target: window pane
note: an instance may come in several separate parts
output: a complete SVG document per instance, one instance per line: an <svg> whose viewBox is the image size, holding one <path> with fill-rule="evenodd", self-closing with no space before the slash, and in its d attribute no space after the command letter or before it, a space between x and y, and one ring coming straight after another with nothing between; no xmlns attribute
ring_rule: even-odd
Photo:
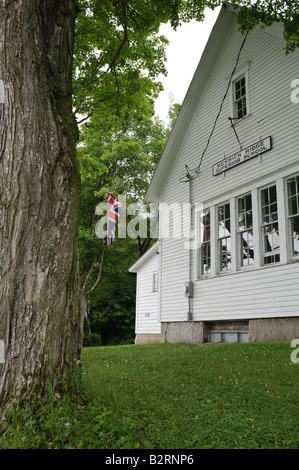
<svg viewBox="0 0 299 470"><path fill-rule="evenodd" d="M299 214L299 194L298 190L299 178L298 176L290 178L287 181L288 201L288 214L289 216L297 214Z"/></svg>
<svg viewBox="0 0 299 470"><path fill-rule="evenodd" d="M287 183L288 197L292 196L296 194L296 179L297 178L293 177L289 179L288 178Z"/></svg>
<svg viewBox="0 0 299 470"><path fill-rule="evenodd" d="M210 240L210 211L205 211L201 216L201 243L203 243Z"/></svg>
<svg viewBox="0 0 299 470"><path fill-rule="evenodd" d="M245 201L244 197L238 199L238 213L240 214L244 212L246 210L245 205Z"/></svg>
<svg viewBox="0 0 299 470"><path fill-rule="evenodd" d="M222 271L226 271L231 269L231 239L229 236L228 238L224 238L219 241L220 243L220 270Z"/></svg>
<svg viewBox="0 0 299 470"><path fill-rule="evenodd" d="M221 333L210 333L210 342L221 342Z"/></svg>
<svg viewBox="0 0 299 470"><path fill-rule="evenodd" d="M279 250L279 234L278 227L277 196L276 187L275 185L261 191L262 213L262 223L264 243L264 264L274 263L280 261Z"/></svg>
<svg viewBox="0 0 299 470"><path fill-rule="evenodd" d="M251 194L249 194L245 196L245 203L246 211L251 211L252 209L252 201Z"/></svg>
<svg viewBox="0 0 299 470"><path fill-rule="evenodd" d="M298 256L299 254L299 216L297 216L290 219L291 223L291 227L292 247L293 256Z"/></svg>
<svg viewBox="0 0 299 470"><path fill-rule="evenodd" d="M210 247L210 243L204 243L201 247L201 275L205 275L210 274L211 270L211 260Z"/></svg>
<svg viewBox="0 0 299 470"><path fill-rule="evenodd" d="M276 195L276 186L273 186L269 188L270 196L270 201L273 202L277 200Z"/></svg>
<svg viewBox="0 0 299 470"><path fill-rule="evenodd" d="M277 221L278 219L277 205L275 204L270 207L271 212L271 216L270 221L273 222Z"/></svg>
<svg viewBox="0 0 299 470"><path fill-rule="evenodd" d="M230 235L230 205L228 204L224 204L226 205L220 206L218 208L218 237L220 238L225 237Z"/></svg>
<svg viewBox="0 0 299 470"><path fill-rule="evenodd" d="M246 215L246 224L247 228L252 228L253 226L252 212L247 212Z"/></svg>
<svg viewBox="0 0 299 470"><path fill-rule="evenodd" d="M235 116L239 118L240 119L245 116L246 116L247 112L246 93L246 80L244 75L243 77L236 81L234 85L234 90L235 90L234 94L235 108Z"/></svg>
<svg viewBox="0 0 299 470"><path fill-rule="evenodd" d="M226 332L222 333L222 338L223 342L236 342L238 341L238 337L236 332Z"/></svg>
<svg viewBox="0 0 299 470"><path fill-rule="evenodd" d="M245 343L249 342L249 333L243 332L245 333L239 333L239 342L243 343L247 342Z"/></svg>
<svg viewBox="0 0 299 470"><path fill-rule="evenodd" d="M246 266L253 265L254 263L254 251L253 234L252 230L250 230L240 234L241 238L241 264L242 266Z"/></svg>
<svg viewBox="0 0 299 470"><path fill-rule="evenodd" d="M201 233L200 237L201 237L200 241L201 245L200 256L200 264L201 268L200 275L205 275L210 274L211 270L211 256L210 231L210 212L211 211L207 210L201 214L200 225L201 223L200 233Z"/></svg>
<svg viewBox="0 0 299 470"><path fill-rule="evenodd" d="M251 194L248 194L238 199L238 207L239 211L238 216L239 225L238 230L239 230L240 250L240 256L241 266L246 266L254 264L254 250L253 233L252 226L253 228L252 209L252 201Z"/></svg>
<svg viewBox="0 0 299 470"><path fill-rule="evenodd" d="M223 220L224 220L224 206L219 206L218 209L218 220L219 222Z"/></svg>
<svg viewBox="0 0 299 470"><path fill-rule="evenodd" d="M268 206L266 206L262 208L262 223L265 224L270 222L270 207Z"/></svg>
<svg viewBox="0 0 299 470"><path fill-rule="evenodd" d="M153 276L153 290L154 292L158 291L158 273L154 273Z"/></svg>
<svg viewBox="0 0 299 470"><path fill-rule="evenodd" d="M218 243L220 266L220 271L225 271L231 269L231 240L230 233L231 229L230 222L230 204L228 203L218 207L218 233L219 243Z"/></svg>
<svg viewBox="0 0 299 470"><path fill-rule="evenodd" d="M225 219L228 220L230 219L230 206L231 205L227 204L224 206L225 210Z"/></svg>
<svg viewBox="0 0 299 470"><path fill-rule="evenodd" d="M240 231L242 231L246 229L246 215L245 213L243 214L239 214L238 221L238 227Z"/></svg>
<svg viewBox="0 0 299 470"><path fill-rule="evenodd" d="M268 225L264 227L265 243L265 251L269 252L275 250L279 248L279 243L278 224L276 223L272 224L268 224Z"/></svg>

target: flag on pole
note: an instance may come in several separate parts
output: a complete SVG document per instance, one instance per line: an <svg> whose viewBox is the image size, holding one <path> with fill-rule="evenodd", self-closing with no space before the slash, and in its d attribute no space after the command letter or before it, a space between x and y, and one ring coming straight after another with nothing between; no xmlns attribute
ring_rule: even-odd
<svg viewBox="0 0 299 470"><path fill-rule="evenodd" d="M108 245L111 245L113 243L114 239L115 225L122 211L124 206L112 195L108 192L108 199L107 203L108 209L108 231L107 233Z"/></svg>

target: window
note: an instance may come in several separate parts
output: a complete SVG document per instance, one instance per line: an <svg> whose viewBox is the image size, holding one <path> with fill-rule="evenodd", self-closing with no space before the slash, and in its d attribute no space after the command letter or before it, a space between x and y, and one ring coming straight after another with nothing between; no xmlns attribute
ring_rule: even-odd
<svg viewBox="0 0 299 470"><path fill-rule="evenodd" d="M153 292L157 292L158 290L158 273L154 273L153 276Z"/></svg>
<svg viewBox="0 0 299 470"><path fill-rule="evenodd" d="M198 238L199 242L198 265L198 277L221 275L234 271L263 267L280 263L284 264L291 261L299 261L299 172L285 178L279 177L275 183L265 187L253 187L251 191L240 196L234 193L229 201L211 206L201 212L198 221Z"/></svg>
<svg viewBox="0 0 299 470"><path fill-rule="evenodd" d="M209 342L212 343L217 343L221 342L226 343L235 343L239 342L242 343L249 342L249 332L241 332L243 333L235 332L211 332L209 336Z"/></svg>
<svg viewBox="0 0 299 470"><path fill-rule="evenodd" d="M231 237L230 204L229 203L218 206L218 238L219 268L220 271L227 271L231 269L231 260L232 256L231 251Z"/></svg>
<svg viewBox="0 0 299 470"><path fill-rule="evenodd" d="M299 256L299 175L297 175L292 177L287 180L287 189L288 211L289 235L290 238L291 252L292 257Z"/></svg>
<svg viewBox="0 0 299 470"><path fill-rule="evenodd" d="M275 263L280 261L279 246L279 235L278 220L277 199L277 195L276 186L274 185L261 191L261 208L262 224L261 224L263 240L263 263L266 264Z"/></svg>
<svg viewBox="0 0 299 470"><path fill-rule="evenodd" d="M240 261L240 266L248 266L254 264L254 250L253 229L252 198L250 193L245 196L238 198L238 234L239 239Z"/></svg>
<svg viewBox="0 0 299 470"><path fill-rule="evenodd" d="M206 210L201 214L200 221L200 275L206 275L211 273L211 251L210 228L210 210Z"/></svg>
<svg viewBox="0 0 299 470"><path fill-rule="evenodd" d="M206 340L211 343L217 343L221 342L225 343L248 342L249 340L249 322L241 320L241 321L223 321L204 322L204 326L205 336Z"/></svg>
<svg viewBox="0 0 299 470"><path fill-rule="evenodd" d="M246 80L245 75L243 75L243 76L234 81L234 115L233 117L240 119L244 118L248 113L247 107Z"/></svg>

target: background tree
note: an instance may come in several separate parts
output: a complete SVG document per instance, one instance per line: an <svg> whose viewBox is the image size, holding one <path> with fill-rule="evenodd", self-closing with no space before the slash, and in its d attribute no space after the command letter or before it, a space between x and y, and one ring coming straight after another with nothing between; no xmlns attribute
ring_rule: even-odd
<svg viewBox="0 0 299 470"><path fill-rule="evenodd" d="M82 183L82 193L80 243L82 277L85 283L85 295L88 294L89 304L88 313L89 321L87 330L90 338L100 340L99 335L103 333L103 343L130 341L134 338L135 288L135 277L128 273L128 268L148 249L156 232L150 232L150 224L146 217L140 222L145 230L145 236L134 239L116 240L112 246L108 247L98 239L95 233L95 225L98 219L94 212L98 203L107 201L107 189L116 195L126 195L127 206L136 201L142 202L151 177L155 169L165 144L168 131L164 123L154 118L154 104L152 99L146 95L147 88L143 87L139 94L140 104L136 104L132 110L128 107L122 109L120 115L114 115L107 136L103 131L102 120L107 121L103 108L100 117L95 113L84 127L81 135L82 145L79 149ZM127 215L127 223L131 217ZM84 344L91 344L88 340Z"/></svg>

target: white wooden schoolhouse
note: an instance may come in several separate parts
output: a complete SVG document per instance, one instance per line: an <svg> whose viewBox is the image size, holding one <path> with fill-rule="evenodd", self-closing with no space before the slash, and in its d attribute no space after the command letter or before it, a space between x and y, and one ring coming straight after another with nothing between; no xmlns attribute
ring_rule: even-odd
<svg viewBox="0 0 299 470"><path fill-rule="evenodd" d="M134 269L140 273L137 297L136 334L160 334L161 342L188 342L196 344L208 342L288 341L299 337L299 106L295 86L299 78L299 51L286 55L282 26L278 23L264 29L257 27L249 33L242 47L244 37L239 30L237 11L229 4L224 4L220 12L146 195L146 202L160 203L158 256L149 255L137 262ZM152 275L156 271L158 280L156 317L151 317L151 302L144 292L153 293ZM147 262L151 275L148 281L142 281L146 271ZM189 215L184 214L183 207L191 207Z"/></svg>

